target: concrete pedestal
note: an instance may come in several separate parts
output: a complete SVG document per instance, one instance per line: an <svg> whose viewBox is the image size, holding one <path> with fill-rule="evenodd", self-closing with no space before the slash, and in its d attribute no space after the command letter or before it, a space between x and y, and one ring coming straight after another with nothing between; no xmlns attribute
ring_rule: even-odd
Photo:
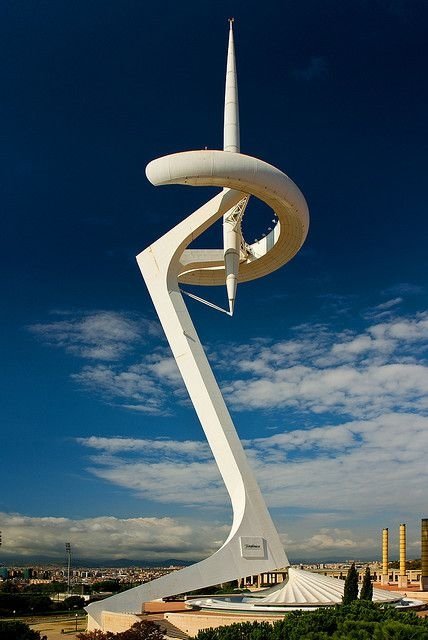
<svg viewBox="0 0 428 640"><path fill-rule="evenodd" d="M405 576L398 575L398 588L401 589L406 589L408 586L408 580L407 575Z"/></svg>
<svg viewBox="0 0 428 640"><path fill-rule="evenodd" d="M384 585L388 585L389 583L389 574L381 574L381 584Z"/></svg>

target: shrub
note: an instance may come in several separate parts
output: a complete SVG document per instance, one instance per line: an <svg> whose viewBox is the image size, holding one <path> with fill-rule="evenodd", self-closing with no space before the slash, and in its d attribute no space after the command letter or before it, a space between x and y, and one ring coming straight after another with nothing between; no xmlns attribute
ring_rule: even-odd
<svg viewBox="0 0 428 640"><path fill-rule="evenodd" d="M23 622L17 621L0 621L0 640L40 640L40 633L37 631L31 630L29 626Z"/></svg>

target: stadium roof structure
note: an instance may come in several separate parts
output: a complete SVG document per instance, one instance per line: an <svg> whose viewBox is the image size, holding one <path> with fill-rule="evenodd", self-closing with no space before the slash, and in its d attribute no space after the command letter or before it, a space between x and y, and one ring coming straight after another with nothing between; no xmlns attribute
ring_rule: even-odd
<svg viewBox="0 0 428 640"><path fill-rule="evenodd" d="M331 606L342 603L345 582L341 579L290 567L288 571L288 577L285 581L266 590L250 595L229 596L188 600L187 604L190 608L253 612L264 612L279 613L285 610L318 608L322 606ZM373 593L373 601L378 603L391 604L400 608L410 608L422 605L422 602L404 597L402 593L374 588Z"/></svg>

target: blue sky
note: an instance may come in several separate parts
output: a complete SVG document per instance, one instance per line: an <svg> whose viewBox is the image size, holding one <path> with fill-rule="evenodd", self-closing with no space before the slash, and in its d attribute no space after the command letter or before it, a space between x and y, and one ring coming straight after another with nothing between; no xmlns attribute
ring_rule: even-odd
<svg viewBox="0 0 428 640"><path fill-rule="evenodd" d="M417 0L265 2L167 3L161 7L136 1L48 2L1 3L1 208L3 215L2 401L0 527L4 535L0 561L38 556L62 558L65 541L70 541L78 558L199 558L216 549L227 536L230 518L227 496L159 326L134 256L209 197L215 190L150 186L144 175L145 164L157 156L188 149L221 148L228 17L234 14L241 113L241 149L282 169L300 186L308 201L312 222L305 246L291 263L267 278L240 286L233 320L189 300L189 306L290 558L378 557L380 529L389 525L393 538L400 522L408 523L409 555L418 556L419 519L427 515L427 313L426 122L427 3ZM243 226L250 242L269 227L270 212L251 201ZM225 292L217 289L197 292L223 305ZM220 225L204 241L219 247Z"/></svg>

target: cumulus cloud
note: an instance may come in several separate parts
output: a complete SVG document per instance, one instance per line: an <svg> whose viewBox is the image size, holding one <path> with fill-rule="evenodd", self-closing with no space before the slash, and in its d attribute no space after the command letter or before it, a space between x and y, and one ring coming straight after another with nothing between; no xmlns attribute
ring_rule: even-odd
<svg viewBox="0 0 428 640"><path fill-rule="evenodd" d="M390 411L425 411L428 407L428 372L426 361L428 342L428 312L407 316L397 316L392 313L402 300L399 296L377 306L378 316L366 316L366 328L359 330L338 330L326 324L305 324L292 328L284 340L256 339L246 344L228 344L216 349L211 346L209 351L226 399L234 411L286 409L319 416L335 414L354 418L371 417ZM173 404L187 402L187 393L175 362L168 350L160 346L156 338L157 327L144 320L113 313L100 312L61 320L48 324L32 325L31 330L44 339L95 362L88 364L71 376L76 382L111 403L150 415L170 415ZM150 352L137 363L125 364L121 357L147 335L151 336ZM231 358L236 363L231 372Z"/></svg>
<svg viewBox="0 0 428 640"><path fill-rule="evenodd" d="M311 444L310 433L294 457L289 444L280 447L274 440L270 443L263 442L263 450L259 449L259 443L255 442L258 451L256 473L267 494L270 505L276 507L302 507L313 510L330 510L333 504L336 511L351 514L353 518L370 513L375 514L380 510L394 510L398 506L410 513L422 513L425 508L424 498L427 476L425 456L428 446L428 418L411 414L396 414L383 415L370 420L354 421L335 426L329 427L329 438L323 442L322 435ZM270 462L272 444L275 462ZM275 478L275 483L270 482L273 474Z"/></svg>
<svg viewBox="0 0 428 640"><path fill-rule="evenodd" d="M176 457L178 452L181 457L188 456L196 456L201 458L205 458L210 456L208 444L197 441L181 441L161 439L152 440L121 437L114 437L112 438L92 436L87 438L77 438L77 441L84 446L104 452L109 454L143 452L148 455L162 455Z"/></svg>
<svg viewBox="0 0 428 640"><path fill-rule="evenodd" d="M116 485L130 489L139 496L152 501L173 505L196 506L208 507L213 505L224 507L229 503L216 466L213 462L180 462L176 461L154 462L129 462L116 459L109 462L100 459L94 461L98 465L89 469L91 473Z"/></svg>
<svg viewBox="0 0 428 640"><path fill-rule="evenodd" d="M297 327L294 331L295 339L276 342L270 341L256 342L242 350L229 346L223 358L219 358L217 364L227 376L227 361L231 354L235 357L240 375L223 383L223 390L234 410L292 408L299 411L318 414L327 413L343 414L355 417L372 417L388 411L425 411L428 407L428 370L426 364L426 355L428 343L428 313L424 312L411 317L398 317L370 324L363 332L350 331L334 332L324 325Z"/></svg>
<svg viewBox="0 0 428 640"><path fill-rule="evenodd" d="M85 447L96 451L90 457L90 465L87 469L91 474L116 485L130 489L139 496L160 503L188 505L223 506L227 503L227 497L216 465L213 460L212 454L206 442L151 439L103 438L93 436L89 438L77 438L78 442Z"/></svg>
<svg viewBox="0 0 428 640"><path fill-rule="evenodd" d="M299 508L314 512L330 511L333 504L336 514L352 512L352 517L394 508L401 503L410 513L421 512L425 509L427 475L425 453L428 449L428 418L410 413L390 413L366 420L354 420L335 425L287 431L266 437L247 440L244 444L258 480L269 505L277 509ZM174 505L199 505L205 507L223 507L229 504L218 470L210 456L205 442L132 440L127 448L119 438L93 438L80 439L81 445L96 450L87 471L109 482L129 489L136 494L163 503Z"/></svg>
<svg viewBox="0 0 428 640"><path fill-rule="evenodd" d="M102 395L109 400L119 401L122 407L142 412L151 415L169 415L168 403L173 397L177 400L183 400L186 396L184 385L173 357L158 353L148 356L143 362L126 367L102 364L84 367L79 373L73 374L72 378L86 388Z"/></svg>
<svg viewBox="0 0 428 640"><path fill-rule="evenodd" d="M123 519L106 516L83 519L75 519L52 517L31 517L19 514L0 513L4 544L2 548L2 554L5 559L18 556L22 558L40 555L40 556L63 560L64 556L64 539L71 543L73 556L82 560L87 559L107 558L113 560L125 558L159 560L174 558L185 560L204 557L214 552L228 535L228 525L194 521L186 523L173 518L127 518Z"/></svg>
<svg viewBox="0 0 428 640"><path fill-rule="evenodd" d="M119 518L108 516L80 519L53 517L30 517L22 514L0 513L3 537L6 543L2 548L3 559L7 562L19 557L21 561L27 558L29 563L34 558L41 557L59 562L64 562L64 540L70 542L74 561L115 561L126 559L136 562L176 559L186 561L198 560L209 556L221 546L230 531L230 522L206 522L195 519L182 520L169 517L161 518ZM358 536L354 531L342 527L321 528L315 523L305 522L304 533L290 526L287 532L283 531L280 535L291 561L301 558L322 558L334 555L350 557L370 553L377 542L375 538ZM415 553L419 551L418 542L409 537L409 547L415 547Z"/></svg>
<svg viewBox="0 0 428 640"><path fill-rule="evenodd" d="M348 549L356 553L363 547L355 541L362 540L368 549L373 542L370 538L353 535L339 524L346 517L354 522L396 512L399 503L401 516L425 512L427 475L425 455L428 448L428 375L427 358L428 336L428 311L409 316L396 314L401 298L396 296L379 305L375 314L360 318L360 329L342 329L323 324L306 324L294 327L283 340L257 339L245 344L233 344L209 349L228 404L237 412L258 411L260 416L274 410L277 432L273 435L247 439L244 443L264 495L276 514L303 511L325 522L328 513L330 529L308 526L303 537L287 525L288 541L295 553L309 549L334 553ZM206 441L92 436L77 440L87 453L87 472L101 481L123 488L150 501L170 505L167 511L175 513L182 507L216 510L223 517L230 502ZM81 385L102 394L107 401L151 415L167 415L173 402L185 402L186 393L174 360L166 350L155 344L150 346L151 353L137 363L124 365L120 358L127 346L143 339L139 320L124 317L130 321L128 341L119 339L126 331L112 332L110 356L93 358L104 361L87 364L73 379ZM70 319L66 317L57 322L60 327L45 331L51 342L86 358L96 344L81 316L76 331L67 330ZM156 530L144 517L135 525L154 535ZM107 527L108 523L91 519L87 527ZM123 521L132 531L134 520L119 521L113 520L119 531ZM45 330L35 329L36 334L43 336ZM52 527L62 526L58 518ZM291 413L293 417L293 428L288 421ZM231 372L230 360L236 364Z"/></svg>
<svg viewBox="0 0 428 640"><path fill-rule="evenodd" d="M364 538L355 535L355 533L348 529L334 528L325 528L323 527L311 535L300 537L296 539L291 536L283 536L284 546L295 554L302 554L302 557L309 557L313 556L319 558L323 557L326 553L334 555L344 555L352 557L361 552L366 553L375 546L377 541L371 537Z"/></svg>
<svg viewBox="0 0 428 640"><path fill-rule="evenodd" d="M47 344L63 348L71 353L87 359L107 361L113 361L117 360L130 350L137 343L143 341L145 336L159 336L158 324L144 319L134 317L130 314L108 311L81 312L77 313L55 311L56 320L48 323L40 323L29 326L28 329L41 340Z"/></svg>
<svg viewBox="0 0 428 640"><path fill-rule="evenodd" d="M368 328L368 332L376 339L392 341L393 346L397 348L406 343L427 342L428 338L428 312L418 314L412 318L397 318L389 322L379 323Z"/></svg>
<svg viewBox="0 0 428 640"><path fill-rule="evenodd" d="M385 365L364 367L360 370L350 366L341 366L331 369L321 370L306 366L297 366L289 368L285 371L273 371L268 375L251 380L232 381L226 388L226 394L235 409L269 409L289 407L318 414L330 412L349 415L369 417L391 409L412 410L428 410L428 369L422 365L404 364Z"/></svg>

